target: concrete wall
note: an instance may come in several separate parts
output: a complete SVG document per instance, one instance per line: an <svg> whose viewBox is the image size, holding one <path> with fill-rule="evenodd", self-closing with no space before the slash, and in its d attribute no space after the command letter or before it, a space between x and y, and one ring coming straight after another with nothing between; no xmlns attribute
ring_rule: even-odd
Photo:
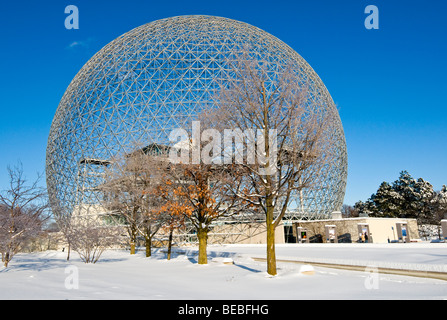
<svg viewBox="0 0 447 320"><path fill-rule="evenodd" d="M369 224L374 238L374 242L379 243L384 243L388 241L388 239L392 240L398 240L398 237L396 225L399 222L406 222L408 227L409 235L411 240L418 240L419 238L418 229L416 219L404 219L382 218L368 218L367 220Z"/></svg>

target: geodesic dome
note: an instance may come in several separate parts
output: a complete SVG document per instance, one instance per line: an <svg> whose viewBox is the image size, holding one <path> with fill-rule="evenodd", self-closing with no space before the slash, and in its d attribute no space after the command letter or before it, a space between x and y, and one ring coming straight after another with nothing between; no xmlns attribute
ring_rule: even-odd
<svg viewBox="0 0 447 320"><path fill-rule="evenodd" d="M137 144L149 144L169 145L168 135L174 128L184 128L203 110L214 107L212 98L221 83L231 76L228 67L232 54L248 47L252 57L261 59L272 65L272 73L276 70L274 65L292 63L298 77L309 86L310 97L323 101L325 108L336 110L331 96L318 76L303 58L283 42L264 31L245 23L225 18L209 16L181 16L159 20L146 24L130 31L112 41L92 57L72 80L61 100L53 120L48 140L46 164L47 185L53 210L56 215L70 213L77 207L98 204L100 195L95 189L101 182L105 167L110 159L120 153L127 152ZM338 117L330 132L332 142L331 161L326 170L317 176L321 189L304 191L292 199L287 219L310 218L324 218L333 211L340 209L344 196L347 173L347 159L345 139L341 122Z"/></svg>

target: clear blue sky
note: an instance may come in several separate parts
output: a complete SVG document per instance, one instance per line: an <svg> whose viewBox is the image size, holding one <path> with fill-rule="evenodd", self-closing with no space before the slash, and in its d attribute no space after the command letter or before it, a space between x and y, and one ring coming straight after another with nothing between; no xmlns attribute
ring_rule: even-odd
<svg viewBox="0 0 447 320"><path fill-rule="evenodd" d="M33 180L37 171L44 172L46 143L53 116L60 100L70 81L91 56L116 37L138 26L159 19L177 15L200 14L223 16L252 24L274 35L289 45L308 61L326 85L339 109L345 132L348 149L348 180L345 203L352 204L359 200L365 200L376 191L382 181L394 181L402 170L407 170L415 178L422 177L432 183L437 190L447 183L447 140L445 134L447 127L447 1L441 0L408 1L390 0L286 0L265 1L255 0L197 1L193 0L157 1L130 0L122 1L87 1L65 0L18 1L4 0L0 7L0 188L7 187L6 166L21 160L26 175ZM79 8L80 24L78 30L68 30L64 28L65 7L71 4ZM364 27L365 7L371 3L379 8L379 30L368 30Z"/></svg>

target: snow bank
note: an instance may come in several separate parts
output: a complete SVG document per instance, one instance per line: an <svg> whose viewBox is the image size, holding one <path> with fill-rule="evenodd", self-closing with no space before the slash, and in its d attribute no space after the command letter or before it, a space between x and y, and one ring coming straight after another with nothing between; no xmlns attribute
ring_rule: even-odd
<svg viewBox="0 0 447 320"><path fill-rule="evenodd" d="M271 277L266 272L266 263L252 260L253 256L265 257L265 245L233 245L217 246L213 245L208 248L209 265L197 265L197 248L189 247L175 252L169 262L162 250L155 250L152 258L146 258L142 250L131 256L127 251L113 250L106 251L97 264L83 264L74 252L70 261L66 261L66 253L53 251L16 255L8 268L0 271L0 299L119 299L222 300L229 299L233 300L346 299L447 299L447 281L394 275L379 275L377 286L366 286L371 273L315 267L312 277L301 273L304 264L282 263L278 262L278 276ZM315 245L277 245L277 259L291 258L295 259L304 258L322 261L338 261L367 264L372 262L376 265L399 265L410 264L423 268L435 268L439 265L447 264L447 250L444 244L393 244L388 247L373 245L362 246L341 244ZM233 264L226 265L222 261L232 261Z"/></svg>

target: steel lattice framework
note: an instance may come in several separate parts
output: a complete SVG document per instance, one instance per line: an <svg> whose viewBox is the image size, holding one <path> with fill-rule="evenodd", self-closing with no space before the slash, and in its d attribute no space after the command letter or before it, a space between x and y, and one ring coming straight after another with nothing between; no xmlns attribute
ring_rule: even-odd
<svg viewBox="0 0 447 320"><path fill-rule="evenodd" d="M332 98L319 77L305 60L290 47L272 35L249 24L225 18L209 16L181 16L156 21L131 30L108 44L90 59L73 79L62 98L55 114L48 139L46 165L47 185L53 210L56 215L71 213L76 207L97 205L100 194L94 189L101 183L105 164L115 155L128 151L138 143L167 145L169 133L175 128L183 128L195 118L199 111L214 107L212 97L216 92L219 83L230 77L228 65L233 53L249 47L251 56L266 61L271 65L273 74L277 64L292 63L300 80L309 86L310 97L324 103L325 108L336 110ZM319 182L319 188L303 192L292 200L287 219L314 218L325 218L333 211L340 209L344 197L347 174L347 154L343 128L337 112L337 118L328 134L332 140L331 161L326 170L316 177Z"/></svg>

